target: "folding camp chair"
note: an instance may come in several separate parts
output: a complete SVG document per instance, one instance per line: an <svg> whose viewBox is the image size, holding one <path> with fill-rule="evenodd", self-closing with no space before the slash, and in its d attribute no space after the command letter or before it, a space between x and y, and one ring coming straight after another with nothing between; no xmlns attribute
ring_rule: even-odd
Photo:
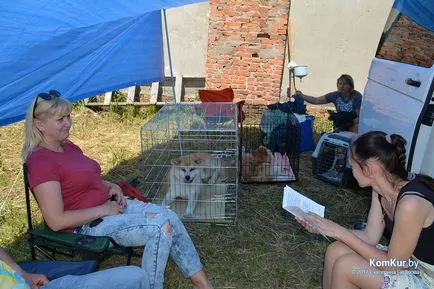
<svg viewBox="0 0 434 289"><path fill-rule="evenodd" d="M45 223L45 229L34 229L32 221L30 202L30 189L28 179L28 171L27 164L23 163L23 170L24 184L25 190L28 225L28 240L30 247L32 260L36 260L36 252L40 253L46 258L55 261L57 254L72 257L79 255L82 259L95 260L99 263L108 256L115 255L127 255L127 265L129 265L134 252L133 248L120 246L111 237L105 236L93 236L80 234L52 231Z"/></svg>

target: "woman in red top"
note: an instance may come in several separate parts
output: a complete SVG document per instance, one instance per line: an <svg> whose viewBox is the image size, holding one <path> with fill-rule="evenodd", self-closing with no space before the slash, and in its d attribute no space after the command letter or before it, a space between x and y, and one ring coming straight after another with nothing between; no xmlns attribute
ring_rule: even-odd
<svg viewBox="0 0 434 289"><path fill-rule="evenodd" d="M212 288L204 273L198 254L185 228L174 212L160 206L135 200L126 199L119 187L115 184L101 179L101 168L97 162L85 156L79 147L74 144L68 139L71 126L71 118L72 104L55 90L48 93L42 93L37 96L28 111L25 127L25 141L22 152L23 159L28 165L30 186L36 197L46 223L53 230L57 231L61 230L85 234L110 236L118 243L124 246L144 246L142 261L142 267L148 275L151 288L163 288L164 271L170 254L184 275L190 279L196 288ZM102 217L102 222L91 226L91 222ZM113 196L117 201L111 201Z"/></svg>

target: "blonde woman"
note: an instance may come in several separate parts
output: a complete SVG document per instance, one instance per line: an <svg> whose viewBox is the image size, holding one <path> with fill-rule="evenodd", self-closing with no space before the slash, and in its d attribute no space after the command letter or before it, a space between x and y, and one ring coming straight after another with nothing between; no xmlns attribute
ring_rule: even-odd
<svg viewBox="0 0 434 289"><path fill-rule="evenodd" d="M185 228L174 212L160 206L135 200L126 199L118 185L101 179L101 169L98 163L84 155L80 148L69 140L69 132L72 124L71 119L72 104L61 96L59 92L53 91L38 94L28 110L25 126L25 141L23 146L22 157L28 166L30 186L36 197L46 223L52 230L73 232L97 236L101 235L110 236L118 243L124 246L144 246L142 261L142 267L147 273L151 288L163 288L165 268L170 254L184 276L190 279L196 288L212 288L205 274L197 252Z"/></svg>

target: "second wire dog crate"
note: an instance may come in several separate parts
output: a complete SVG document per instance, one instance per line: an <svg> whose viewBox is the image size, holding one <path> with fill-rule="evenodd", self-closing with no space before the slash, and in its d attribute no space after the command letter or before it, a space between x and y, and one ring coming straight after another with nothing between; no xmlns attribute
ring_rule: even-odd
<svg viewBox="0 0 434 289"><path fill-rule="evenodd" d="M211 103L191 104L183 103L166 105L141 128L142 164L142 181L144 193L155 203L169 207L177 213L184 221L215 222L231 222L237 217L238 176L238 157L237 107L235 103Z"/></svg>
<svg viewBox="0 0 434 289"><path fill-rule="evenodd" d="M284 111L278 108L274 109L270 109L266 106L254 105L244 105L243 110L246 118L240 123L240 131L241 135L240 140L241 151L240 172L240 177L242 182L282 182L295 181L298 175L300 151L300 127L297 119L293 113L288 111Z"/></svg>

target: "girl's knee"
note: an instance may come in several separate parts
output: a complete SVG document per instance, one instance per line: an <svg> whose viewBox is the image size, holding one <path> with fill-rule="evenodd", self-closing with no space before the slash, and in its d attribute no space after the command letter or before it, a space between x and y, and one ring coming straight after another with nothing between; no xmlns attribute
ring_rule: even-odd
<svg viewBox="0 0 434 289"><path fill-rule="evenodd" d="M351 275L353 270L356 265L358 265L358 259L355 255L351 254L347 254L342 256L337 259L336 260L333 267L333 276L343 276L343 275L347 276Z"/></svg>
<svg viewBox="0 0 434 289"><path fill-rule="evenodd" d="M330 258L334 258L335 259L348 253L355 252L345 244L339 241L335 241L327 247L326 254L326 259Z"/></svg>

